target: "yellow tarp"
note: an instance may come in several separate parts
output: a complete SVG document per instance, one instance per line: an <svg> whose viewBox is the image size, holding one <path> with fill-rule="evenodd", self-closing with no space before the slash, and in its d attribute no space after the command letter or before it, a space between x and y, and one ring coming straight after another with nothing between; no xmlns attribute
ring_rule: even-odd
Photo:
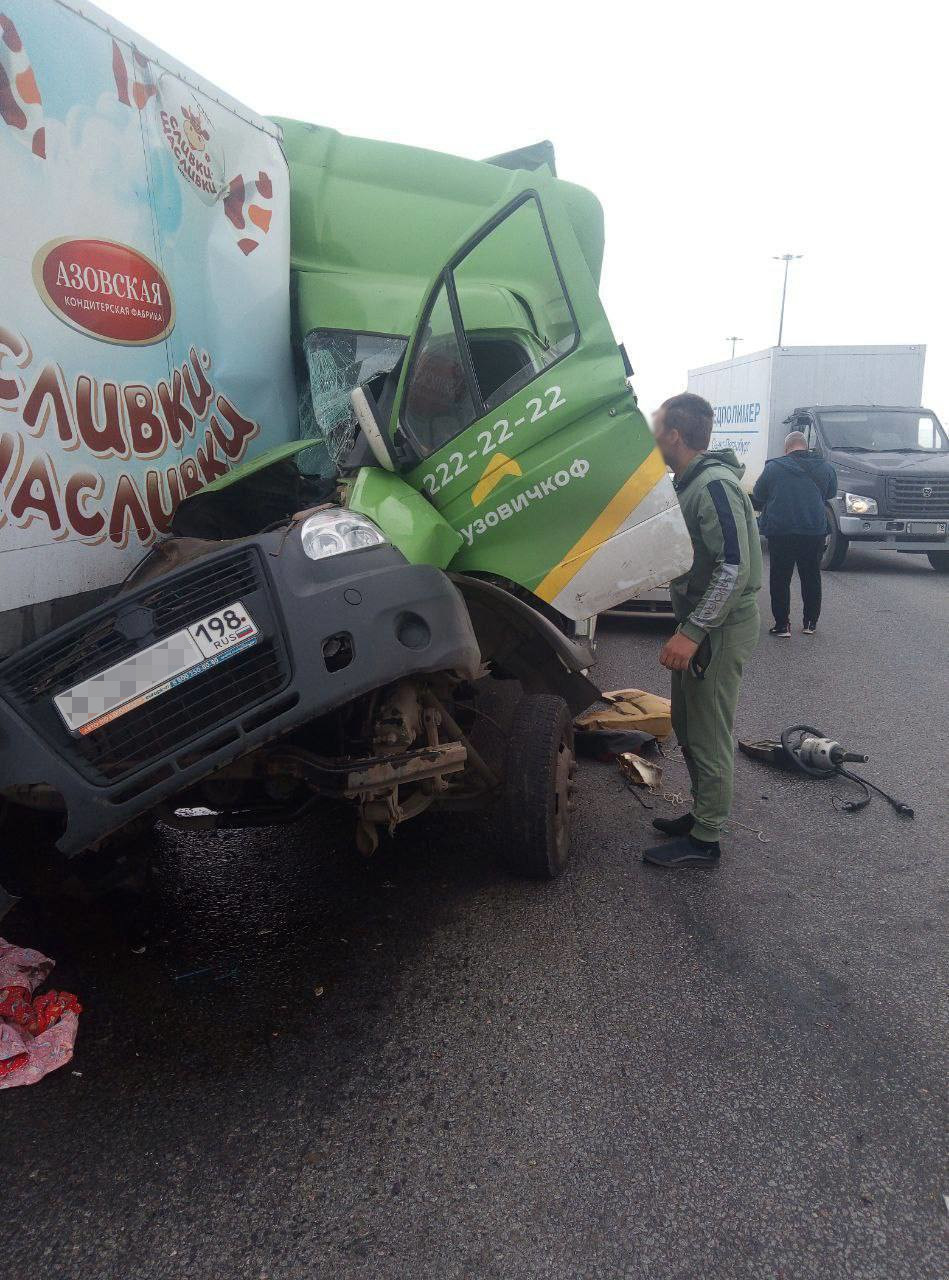
<svg viewBox="0 0 949 1280"><path fill-rule="evenodd" d="M575 720L575 725L581 729L599 729L611 731L624 731L635 730L653 735L661 739L669 736L672 732L669 700L643 690L631 689L602 693L601 699L610 704L606 709L596 709L585 712Z"/></svg>

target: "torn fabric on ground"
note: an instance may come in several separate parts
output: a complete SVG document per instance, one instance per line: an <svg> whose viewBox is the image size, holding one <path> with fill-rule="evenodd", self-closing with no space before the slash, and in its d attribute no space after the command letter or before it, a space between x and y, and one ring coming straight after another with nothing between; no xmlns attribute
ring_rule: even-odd
<svg viewBox="0 0 949 1280"><path fill-rule="evenodd" d="M49 976L55 962L38 951L19 947L0 938L0 1089L35 1083L48 1073L68 1063L72 1058L81 1007L74 994L52 990L35 997L34 992Z"/></svg>

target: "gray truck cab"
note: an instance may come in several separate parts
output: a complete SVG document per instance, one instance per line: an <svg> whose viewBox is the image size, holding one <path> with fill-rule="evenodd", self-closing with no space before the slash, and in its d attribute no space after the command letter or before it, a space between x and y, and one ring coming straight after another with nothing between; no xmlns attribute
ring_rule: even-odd
<svg viewBox="0 0 949 1280"><path fill-rule="evenodd" d="M833 570L842 566L851 543L862 543L905 553L926 555L935 571L949 573L949 439L935 414L922 407L862 405L836 405L796 408L786 421L788 430L802 430L809 443L838 473L838 494L828 505L829 537L823 567Z"/></svg>

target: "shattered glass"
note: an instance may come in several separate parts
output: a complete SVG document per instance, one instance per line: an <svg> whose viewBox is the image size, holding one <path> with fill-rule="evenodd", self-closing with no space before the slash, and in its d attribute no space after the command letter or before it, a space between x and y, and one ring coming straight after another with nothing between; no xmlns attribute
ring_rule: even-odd
<svg viewBox="0 0 949 1280"><path fill-rule="evenodd" d="M352 411L350 396L353 389L393 370L403 355L407 344L405 338L331 330L316 330L308 334L303 345L309 380L300 387L300 426L302 439L313 439L314 445L298 454L297 465L304 474L330 479L337 475L344 460L353 447L358 424Z"/></svg>

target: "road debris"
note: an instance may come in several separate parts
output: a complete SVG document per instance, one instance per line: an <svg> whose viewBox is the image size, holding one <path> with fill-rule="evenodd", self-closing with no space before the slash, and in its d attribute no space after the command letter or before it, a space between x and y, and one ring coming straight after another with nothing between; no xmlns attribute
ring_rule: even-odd
<svg viewBox="0 0 949 1280"><path fill-rule="evenodd" d="M637 787L644 787L654 792L660 790L662 779L662 771L660 767L631 752L623 752L617 758L617 762L625 780Z"/></svg>
<svg viewBox="0 0 949 1280"><path fill-rule="evenodd" d="M668 737L671 732L671 713L669 700L641 690L632 689L601 693L601 699L608 704L606 708L592 709L577 717L574 722L576 749L578 754L605 763L618 759L624 754L631 753L637 756L652 756L660 753L659 740Z"/></svg>
<svg viewBox="0 0 949 1280"><path fill-rule="evenodd" d="M659 743L655 736L638 731L617 731L580 727L575 727L575 744L578 755L595 760L600 763L610 763L624 752L633 752L640 755L649 756L659 754Z"/></svg>
<svg viewBox="0 0 949 1280"><path fill-rule="evenodd" d="M637 688L601 693L600 698L609 705L604 709L593 709L585 712L575 720L575 726L578 730L593 729L612 731L638 731L663 740L672 733L670 700Z"/></svg>
<svg viewBox="0 0 949 1280"><path fill-rule="evenodd" d="M52 990L35 997L33 992L47 980L55 962L38 951L19 947L0 938L0 1089L35 1083L48 1073L65 1065L71 1060L82 1008L74 994Z"/></svg>

